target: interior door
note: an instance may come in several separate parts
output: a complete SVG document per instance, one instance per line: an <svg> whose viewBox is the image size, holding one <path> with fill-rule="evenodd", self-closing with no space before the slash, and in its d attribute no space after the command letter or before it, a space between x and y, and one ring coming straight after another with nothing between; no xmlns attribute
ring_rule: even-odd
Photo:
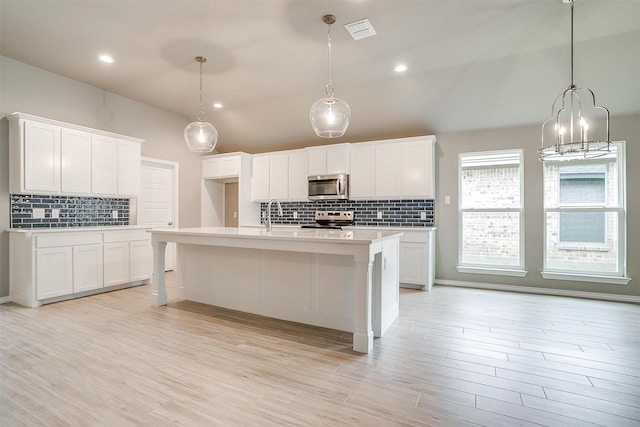
<svg viewBox="0 0 640 427"><path fill-rule="evenodd" d="M142 162L142 181L141 196L138 202L138 216L139 224L156 228L175 228L177 224L177 163L145 158ZM175 243L168 243L165 252L165 271L175 269L175 255L176 247Z"/></svg>

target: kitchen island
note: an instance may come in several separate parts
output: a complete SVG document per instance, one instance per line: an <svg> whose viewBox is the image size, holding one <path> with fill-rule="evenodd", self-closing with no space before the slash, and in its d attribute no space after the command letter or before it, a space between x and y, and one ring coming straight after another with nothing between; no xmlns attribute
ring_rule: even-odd
<svg viewBox="0 0 640 427"><path fill-rule="evenodd" d="M372 349L374 337L382 337L399 313L399 232L387 231L342 230L278 228L268 231L258 228L205 227L207 228L151 229L154 254L154 272L152 280L157 306L167 305L167 298L164 277L164 253L167 242L177 242L177 279L180 298L270 317L340 330L353 333L353 350L367 354Z"/></svg>

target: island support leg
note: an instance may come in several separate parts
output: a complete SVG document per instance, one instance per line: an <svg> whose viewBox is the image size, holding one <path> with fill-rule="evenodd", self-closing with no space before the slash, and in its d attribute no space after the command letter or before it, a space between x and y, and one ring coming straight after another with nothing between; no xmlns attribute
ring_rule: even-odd
<svg viewBox="0 0 640 427"><path fill-rule="evenodd" d="M153 282L153 290L152 294L154 294L156 300L155 302L157 306L162 306L167 304L167 297L165 281L165 251L167 243L161 241L153 242L154 263Z"/></svg>
<svg viewBox="0 0 640 427"><path fill-rule="evenodd" d="M356 312L356 320L355 329L353 335L353 351L364 353L369 353L373 346L372 313L372 277L373 259L369 255L366 259L360 259L356 258L355 262L356 266L356 299L357 303Z"/></svg>

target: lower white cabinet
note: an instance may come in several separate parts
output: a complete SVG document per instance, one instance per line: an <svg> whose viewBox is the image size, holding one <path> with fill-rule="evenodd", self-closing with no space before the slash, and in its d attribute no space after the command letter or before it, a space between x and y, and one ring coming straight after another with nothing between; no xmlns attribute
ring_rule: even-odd
<svg viewBox="0 0 640 427"><path fill-rule="evenodd" d="M36 307L42 304L94 293L114 286L145 281L151 278L152 251L149 233L142 229L95 230L85 231L49 230L10 231L10 297L13 302L31 307Z"/></svg>
<svg viewBox="0 0 640 427"><path fill-rule="evenodd" d="M399 279L401 287L416 288L429 291L433 285L434 277L434 237L435 229L431 228L427 230L413 231L404 231L400 239L400 266Z"/></svg>
<svg viewBox="0 0 640 427"><path fill-rule="evenodd" d="M72 258L72 247L55 247L47 248L37 249L36 260L37 258L36 276L37 280L39 279L36 289L36 296L38 300L67 295L73 293Z"/></svg>

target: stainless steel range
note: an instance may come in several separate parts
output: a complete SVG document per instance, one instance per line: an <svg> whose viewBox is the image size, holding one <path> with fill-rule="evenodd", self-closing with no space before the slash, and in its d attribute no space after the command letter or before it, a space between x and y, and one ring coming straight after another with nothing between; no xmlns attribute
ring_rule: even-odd
<svg viewBox="0 0 640 427"><path fill-rule="evenodd" d="M315 224L310 224L302 225L301 228L312 228L335 229L340 229L344 226L354 225L354 211L315 211Z"/></svg>

